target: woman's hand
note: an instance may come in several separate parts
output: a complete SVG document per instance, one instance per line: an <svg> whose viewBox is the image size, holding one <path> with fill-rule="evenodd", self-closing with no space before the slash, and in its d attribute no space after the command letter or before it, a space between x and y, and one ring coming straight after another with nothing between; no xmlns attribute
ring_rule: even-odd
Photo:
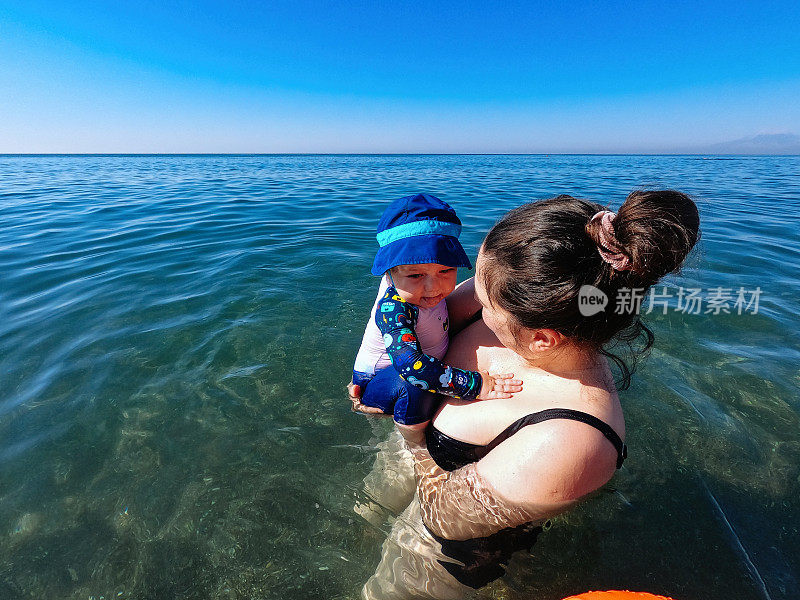
<svg viewBox="0 0 800 600"><path fill-rule="evenodd" d="M513 394L521 391L523 386L523 380L513 379L514 373L495 374L491 374L487 372L481 372L482 380L482 387L477 399L481 400L511 398Z"/></svg>
<svg viewBox="0 0 800 600"><path fill-rule="evenodd" d="M360 401L363 392L360 385L354 384L352 380L347 386L348 394L352 401Z"/></svg>

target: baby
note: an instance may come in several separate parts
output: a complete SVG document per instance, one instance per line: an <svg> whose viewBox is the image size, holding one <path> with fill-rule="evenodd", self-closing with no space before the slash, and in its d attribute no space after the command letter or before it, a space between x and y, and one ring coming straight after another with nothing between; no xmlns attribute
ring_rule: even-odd
<svg viewBox="0 0 800 600"><path fill-rule="evenodd" d="M458 239L462 224L449 205L431 195L418 194L394 200L384 212L377 227L378 250L372 269L373 275L384 276L355 361L351 391L355 405L360 394L361 411L393 414L395 421L402 425L417 425L429 421L438 405L436 393L444 394L465 400L507 398L522 389L521 381L512 379L514 374L489 374L455 368L441 362L448 348L448 313L445 299L455 289L458 266L472 267Z"/></svg>

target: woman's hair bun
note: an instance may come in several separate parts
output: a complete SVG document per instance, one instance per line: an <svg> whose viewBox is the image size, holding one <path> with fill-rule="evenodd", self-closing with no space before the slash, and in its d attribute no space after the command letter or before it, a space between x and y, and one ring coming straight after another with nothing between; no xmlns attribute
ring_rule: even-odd
<svg viewBox="0 0 800 600"><path fill-rule="evenodd" d="M616 238L631 260L630 271L640 279L642 287L653 285L662 277L679 269L681 265L699 238L699 215L696 205L688 195L672 190L655 191L635 191L630 194L618 211L613 225Z"/></svg>

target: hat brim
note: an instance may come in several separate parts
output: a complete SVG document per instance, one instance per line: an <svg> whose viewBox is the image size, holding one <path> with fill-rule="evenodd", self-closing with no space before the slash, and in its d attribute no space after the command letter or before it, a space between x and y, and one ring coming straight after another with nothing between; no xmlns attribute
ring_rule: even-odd
<svg viewBox="0 0 800 600"><path fill-rule="evenodd" d="M391 268L399 265L410 264L439 264L451 267L462 267L473 268L471 263L458 239L452 236L442 235L426 235L405 238L398 240L380 248L376 254L371 271L373 275L380 276Z"/></svg>

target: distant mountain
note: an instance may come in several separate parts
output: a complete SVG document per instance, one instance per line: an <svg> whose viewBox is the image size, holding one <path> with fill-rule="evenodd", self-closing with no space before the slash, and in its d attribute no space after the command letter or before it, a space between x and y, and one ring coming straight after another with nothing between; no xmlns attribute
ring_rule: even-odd
<svg viewBox="0 0 800 600"><path fill-rule="evenodd" d="M800 136L794 134L786 133L784 134L764 134L696 148L693 152L715 154L751 154L766 155L789 154L800 154Z"/></svg>

